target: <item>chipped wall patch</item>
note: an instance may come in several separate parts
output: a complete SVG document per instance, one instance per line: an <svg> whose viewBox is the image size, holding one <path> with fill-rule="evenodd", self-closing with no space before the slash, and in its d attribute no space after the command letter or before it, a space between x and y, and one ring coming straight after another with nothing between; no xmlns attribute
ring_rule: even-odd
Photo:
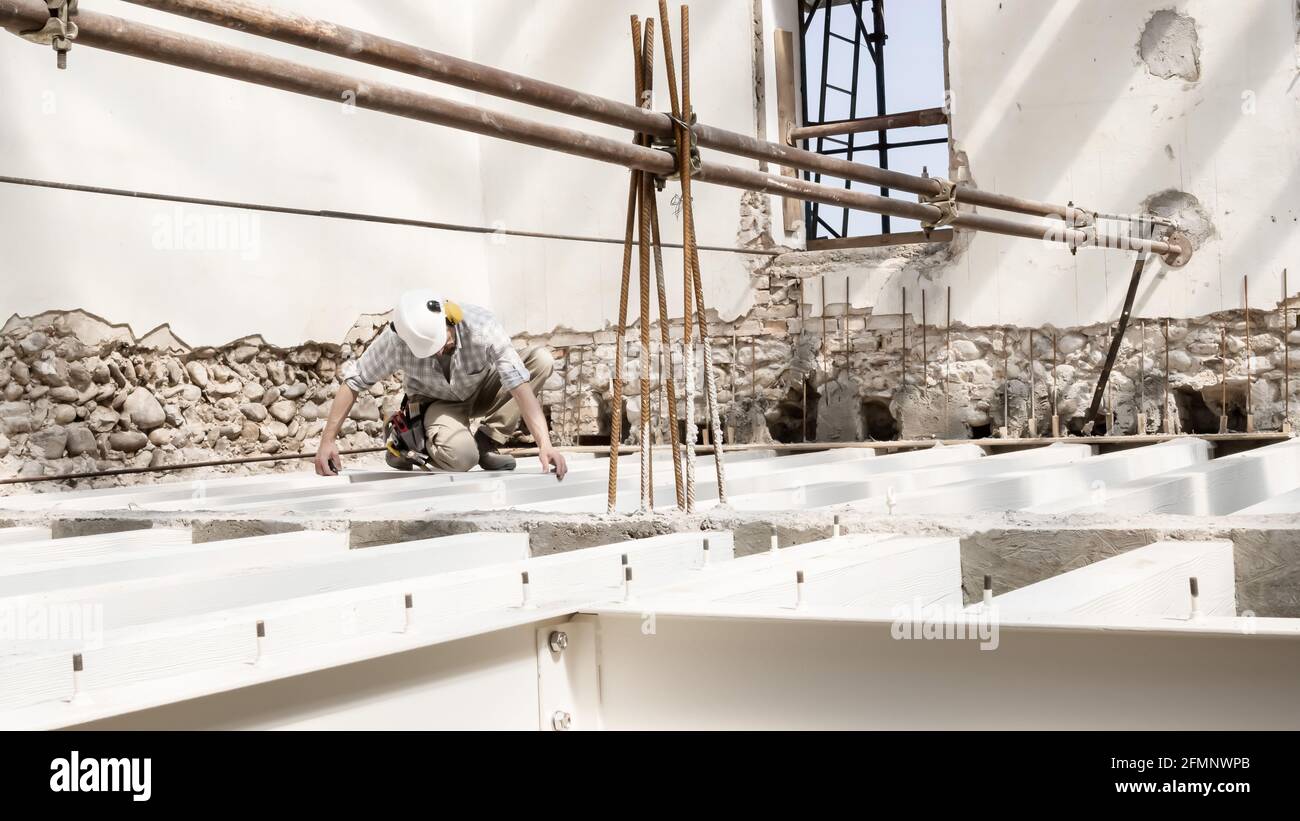
<svg viewBox="0 0 1300 821"><path fill-rule="evenodd" d="M1199 40L1194 19L1173 9L1163 9L1155 12L1145 25L1138 46L1139 55L1148 72L1157 77L1167 79L1180 78L1190 82L1199 82L1201 73Z"/></svg>

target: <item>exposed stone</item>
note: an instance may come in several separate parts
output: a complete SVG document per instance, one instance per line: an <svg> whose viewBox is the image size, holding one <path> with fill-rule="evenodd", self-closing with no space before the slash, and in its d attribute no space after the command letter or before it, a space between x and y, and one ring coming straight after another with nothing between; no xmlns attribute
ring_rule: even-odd
<svg viewBox="0 0 1300 821"><path fill-rule="evenodd" d="M113 450L129 453L134 453L144 448L148 441L146 435L137 431L119 431L109 435L108 439L109 445Z"/></svg>
<svg viewBox="0 0 1300 821"><path fill-rule="evenodd" d="M265 390L261 384L255 381L250 381L244 385L243 393L246 398L252 401L256 402L261 400L265 392Z"/></svg>
<svg viewBox="0 0 1300 821"><path fill-rule="evenodd" d="M979 358L980 354L980 350L976 344L968 340L956 340L951 346L954 358L964 361L971 361Z"/></svg>
<svg viewBox="0 0 1300 821"><path fill-rule="evenodd" d="M165 366L169 383L174 386L180 384L184 381L184 371L175 358L169 357L165 361Z"/></svg>
<svg viewBox="0 0 1300 821"><path fill-rule="evenodd" d="M146 431L156 428L165 423L166 416L161 404L151 391L143 387L139 387L131 392L125 403L125 411L137 428Z"/></svg>
<svg viewBox="0 0 1300 821"><path fill-rule="evenodd" d="M55 359L41 359L32 364L32 373L41 383L50 387L60 387L68 384L68 366L63 360Z"/></svg>
<svg viewBox="0 0 1300 821"><path fill-rule="evenodd" d="M28 356L33 356L46 348L49 343L49 339L47 335L39 331L36 331L23 338L19 344L20 349Z"/></svg>
<svg viewBox="0 0 1300 821"><path fill-rule="evenodd" d="M255 347L250 345L241 345L232 350L229 355L231 361L242 364L251 361L257 354L259 350Z"/></svg>
<svg viewBox="0 0 1300 821"><path fill-rule="evenodd" d="M353 406L349 414L349 419L358 421L378 421L381 419L379 406L375 400L368 396L361 396Z"/></svg>
<svg viewBox="0 0 1300 821"><path fill-rule="evenodd" d="M266 419L267 415L267 411L266 407L258 403L245 403L239 406L240 412L248 419L255 422L260 422Z"/></svg>
<svg viewBox="0 0 1300 821"><path fill-rule="evenodd" d="M71 405L65 404L58 404L51 410L51 418L57 425L66 425L76 420L77 416L77 409Z"/></svg>
<svg viewBox="0 0 1300 821"><path fill-rule="evenodd" d="M1081 350L1088 342L1088 338L1082 334L1076 333L1067 333L1059 338L1057 349L1059 353L1067 355Z"/></svg>
<svg viewBox="0 0 1300 821"><path fill-rule="evenodd" d="M161 447L168 445L172 442L174 435L174 431L166 428L158 428L150 432L148 437L150 442L156 446Z"/></svg>
<svg viewBox="0 0 1300 821"><path fill-rule="evenodd" d="M11 445L9 439L4 434L0 434L0 458L3 458L9 454Z"/></svg>
<svg viewBox="0 0 1300 821"><path fill-rule="evenodd" d="M314 365L321 359L321 348L317 345L313 343L296 348L289 352L288 360L291 362L298 365Z"/></svg>
<svg viewBox="0 0 1300 821"><path fill-rule="evenodd" d="M15 361L10 366L10 371L13 382L20 386L26 386L30 381L30 369L23 361Z"/></svg>
<svg viewBox="0 0 1300 821"><path fill-rule="evenodd" d="M88 425L91 430L100 433L105 433L111 431L117 427L120 418L118 413L107 407L99 407L92 412L88 420Z"/></svg>
<svg viewBox="0 0 1300 821"><path fill-rule="evenodd" d="M67 438L66 449L69 456L79 456L88 453L93 454L97 452L98 446L93 432L87 427L83 425L72 425L67 428Z"/></svg>
<svg viewBox="0 0 1300 821"><path fill-rule="evenodd" d="M290 422L296 414L296 408L295 403L287 400L283 400L273 403L269 408L269 413L277 420L286 424Z"/></svg>
<svg viewBox="0 0 1300 821"><path fill-rule="evenodd" d="M242 384L237 380L234 379L224 382L209 383L207 390L212 395L219 397L224 397L233 396L241 393L243 389Z"/></svg>
<svg viewBox="0 0 1300 821"><path fill-rule="evenodd" d="M50 460L62 458L66 449L67 437L67 430L59 424L43 428L31 434L27 440L29 452L36 457Z"/></svg>
<svg viewBox="0 0 1300 821"><path fill-rule="evenodd" d="M286 367L283 361L276 359L272 359L266 363L268 378L274 385L283 385L286 381Z"/></svg>
<svg viewBox="0 0 1300 821"><path fill-rule="evenodd" d="M307 384L300 382L296 382L281 389L281 396L285 399L295 400L299 399L305 395L307 391Z"/></svg>
<svg viewBox="0 0 1300 821"><path fill-rule="evenodd" d="M93 382L91 372L81 365L73 364L68 367L67 378L70 385L78 390L84 390Z"/></svg>
<svg viewBox="0 0 1300 821"><path fill-rule="evenodd" d="M191 381L200 388L204 388L208 386L209 382L209 374L207 369L202 362L195 360L187 363L185 369Z"/></svg>

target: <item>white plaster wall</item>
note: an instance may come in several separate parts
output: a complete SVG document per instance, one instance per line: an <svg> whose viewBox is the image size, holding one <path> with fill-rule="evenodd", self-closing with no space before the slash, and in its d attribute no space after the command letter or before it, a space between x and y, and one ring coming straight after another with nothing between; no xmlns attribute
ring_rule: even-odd
<svg viewBox="0 0 1300 821"><path fill-rule="evenodd" d="M1191 316L1242 306L1242 276L1249 274L1252 307L1275 306L1280 296L1280 271L1287 266L1300 272L1300 247L1295 192L1300 170L1296 35L1293 0L948 0L953 132L958 147L968 152L975 183L989 190L1132 214L1147 195L1173 187L1195 195L1211 215L1218 233L1183 270L1150 265L1136 307L1141 317ZM901 285L909 286L909 308L918 313L917 284L926 288L931 306L943 306L943 289L953 287L953 319L973 324L1084 324L1115 319L1119 314L1133 261L1132 253L1090 250L1073 257L1058 245L978 234L967 253L930 280L910 271L893 277L876 299L877 312L898 312ZM1195 19L1200 43L1200 81L1155 78L1139 60L1137 45L1147 19L1161 8L1175 8ZM1291 276L1293 290L1300 287L1300 276Z"/></svg>
<svg viewBox="0 0 1300 821"><path fill-rule="evenodd" d="M627 172L614 167L81 47L73 50L67 72L56 72L50 50L0 36L0 174L123 188L532 230L622 237ZM493 306L511 331L601 327L616 316L621 247L506 238L198 207L0 185L0 317L79 307L142 333L164 322L189 344L218 344L255 332L276 343L340 339L359 313L386 310L400 290L431 281L462 300ZM652 2L573 0L456 3L264 0L274 5L620 99L630 98L629 13L658 13ZM753 134L750 0L709 0L692 4L696 108L712 123ZM96 10L551 122L584 127L585 122L120 3ZM746 310L751 294L741 257L706 252L703 256L708 303L730 318ZM699 186L696 224L703 243L734 245L741 191ZM167 250L170 228L218 221L237 232L231 240L191 250ZM672 183L661 197L665 239L680 240L680 223L668 201L678 188ZM671 302L681 301L681 257L672 250L665 255ZM656 107L668 108L661 52ZM596 127L602 133L625 139L618 129Z"/></svg>
<svg viewBox="0 0 1300 821"><path fill-rule="evenodd" d="M0 33L0 173L121 188L475 223L481 218L477 138L411 121L86 48L73 48L67 72L55 71L52 52ZM395 293L441 271L469 299L484 299L481 238L415 229L207 208L0 185L0 314L29 314L50 309L83 308L115 322L129 322L139 335L165 321L190 344L218 344L253 332L285 345L311 338L339 340L360 311L383 309ZM274 4L462 54L470 37L468 4L369 3L358 0L279 0ZM419 87L419 80L118 3L95 9L368 77ZM244 232L236 240L197 250L166 250L164 241L173 221L227 219ZM443 87L439 93L468 100L474 95Z"/></svg>

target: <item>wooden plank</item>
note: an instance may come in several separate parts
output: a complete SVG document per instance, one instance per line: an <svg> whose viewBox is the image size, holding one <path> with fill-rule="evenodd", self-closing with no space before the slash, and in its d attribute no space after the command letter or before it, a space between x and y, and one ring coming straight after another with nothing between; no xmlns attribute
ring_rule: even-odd
<svg viewBox="0 0 1300 821"><path fill-rule="evenodd" d="M797 124L797 94L795 64L795 46L792 32L778 28L774 30L774 52L776 73L778 130L780 143L786 144L788 135ZM804 222L804 201L791 197L783 197L783 225L787 233L794 233ZM799 178L798 170L788 167L781 167L781 176Z"/></svg>
<svg viewBox="0 0 1300 821"><path fill-rule="evenodd" d="M994 597L993 604L998 618L1014 620L1051 620L1065 614L1099 620L1134 617L1190 618L1189 577L1198 578L1200 610L1205 617L1236 616L1233 547L1231 541L1178 542L1166 541L1139 548ZM968 610L979 612L984 605L976 603Z"/></svg>

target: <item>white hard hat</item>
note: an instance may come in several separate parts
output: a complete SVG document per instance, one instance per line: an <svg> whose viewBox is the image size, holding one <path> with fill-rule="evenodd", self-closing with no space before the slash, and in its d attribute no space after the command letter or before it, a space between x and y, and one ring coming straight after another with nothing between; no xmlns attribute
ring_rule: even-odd
<svg viewBox="0 0 1300 821"><path fill-rule="evenodd" d="M393 322L397 335L409 347L416 357L425 358L439 352L446 344L448 332L447 301L428 289L410 290L402 294L394 311Z"/></svg>

